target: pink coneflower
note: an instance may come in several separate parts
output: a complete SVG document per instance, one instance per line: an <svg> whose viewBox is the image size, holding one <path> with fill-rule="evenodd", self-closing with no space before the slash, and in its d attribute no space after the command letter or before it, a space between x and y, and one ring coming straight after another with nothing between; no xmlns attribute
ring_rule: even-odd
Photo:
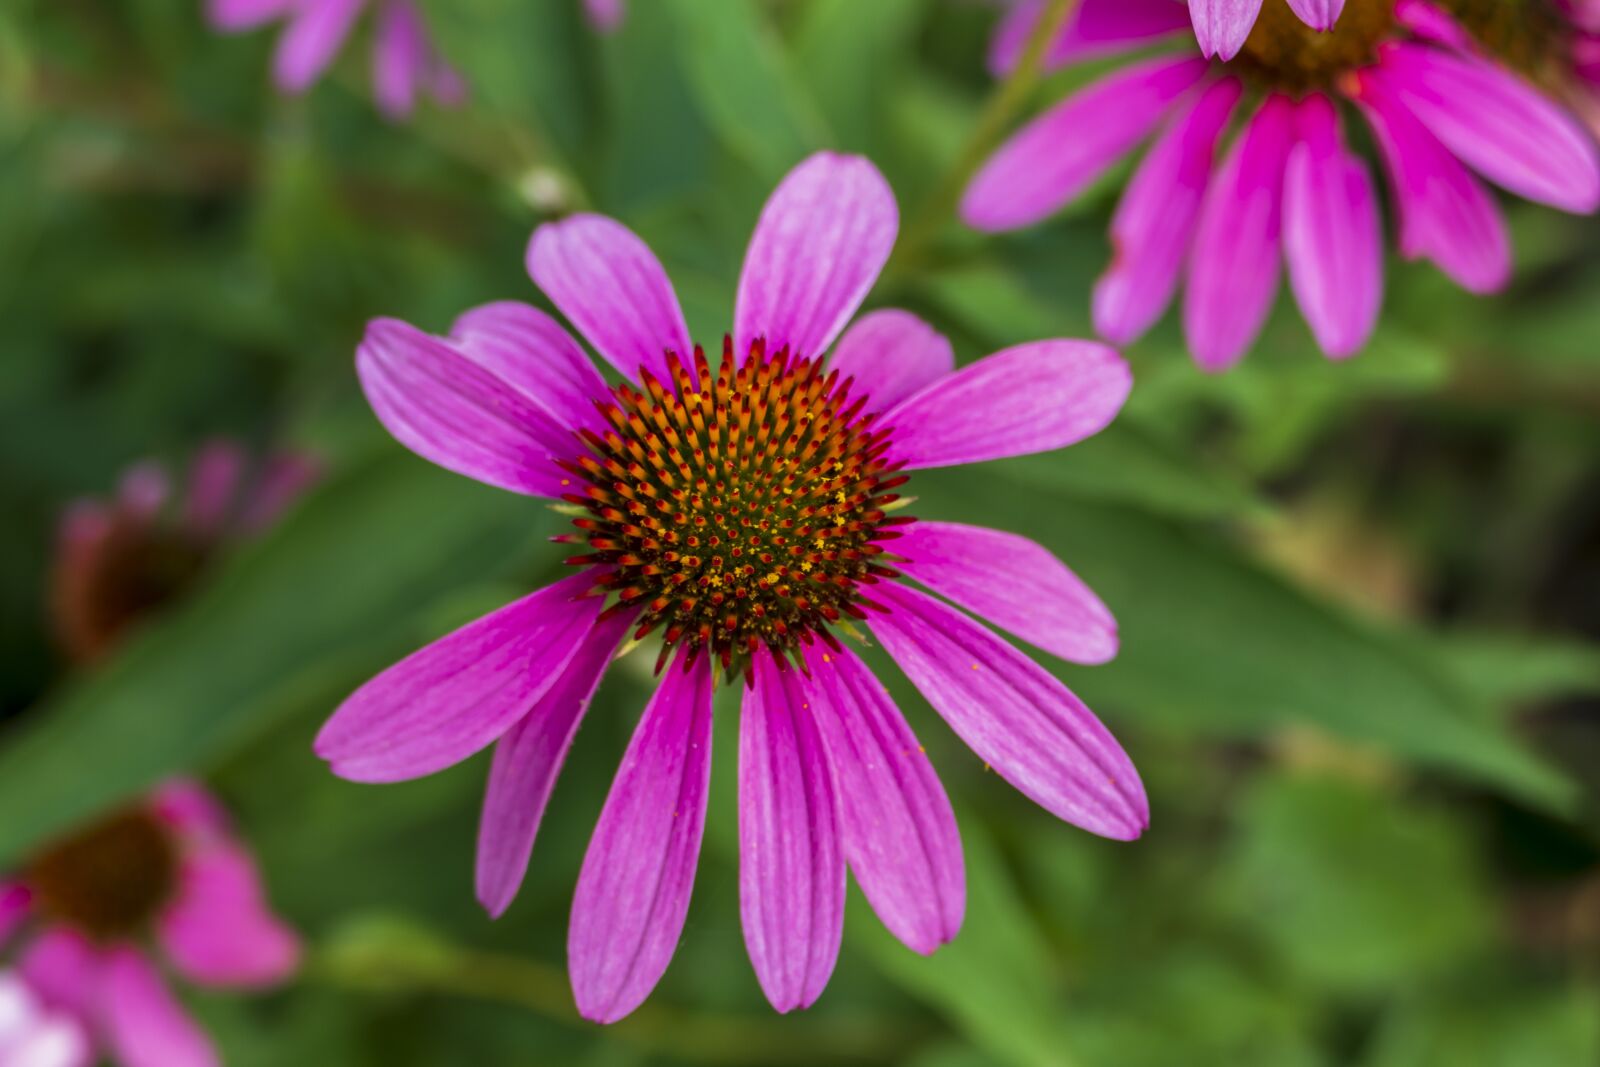
<svg viewBox="0 0 1600 1067"><path fill-rule="evenodd" d="M1470 292L1502 288L1512 273L1509 242L1500 209L1472 171L1521 196L1577 214L1600 206L1600 169L1594 143L1571 113L1495 56L1538 62L1552 55L1561 27L1551 0L1504 5L1483 0L1351 0L1336 27L1327 34L1312 33L1278 0L1269 0L1237 59L1213 64L1191 53L1141 60L1071 96L1022 129L991 157L966 190L961 215L976 228L998 232L1033 224L1072 199L1159 127L1159 135L1126 189L1112 224L1114 259L1094 293L1094 316L1100 334L1119 344L1138 338L1162 315L1187 268L1183 318L1190 349L1207 370L1229 368L1251 346L1272 307L1285 259L1293 292L1318 344L1332 358L1350 356L1364 346L1375 324L1382 295L1382 239L1378 203L1368 168L1345 144L1339 102L1354 104L1374 135L1391 180L1400 250L1407 259L1428 258ZM1169 0L1085 0L1079 17L1099 26L1099 49L1149 41L1152 28L1134 12ZM1248 112L1241 131L1219 165L1213 157L1236 111Z"/></svg>
<svg viewBox="0 0 1600 1067"><path fill-rule="evenodd" d="M778 1011L807 1006L822 992L839 951L846 865L889 930L923 954L955 936L965 908L964 872L952 809L922 749L881 684L837 635L875 636L957 733L996 772L1055 815L1113 839L1137 838L1147 824L1148 807L1135 767L1090 710L1049 673L962 612L899 581L906 576L1057 656L1086 664L1107 661L1118 647L1114 620L1098 599L1044 548L1014 535L954 523L913 521L896 511L909 472L1060 448L1100 431L1116 414L1131 388L1127 364L1107 346L1068 339L1022 344L955 371L949 342L909 313L880 310L861 319L833 346L885 264L899 225L893 193L866 159L819 153L793 170L764 207L745 259L732 332L715 367L690 340L672 285L646 244L615 220L587 214L538 228L527 253L531 277L625 381L610 388L561 325L523 304L495 303L466 312L443 339L390 319L372 322L356 359L373 410L401 443L441 466L499 487L576 505L574 574L474 622L405 659L355 692L324 727L315 748L346 779L383 783L435 773L496 742L479 841L477 895L494 916L514 899L554 780L603 672L625 637L659 636L661 681L622 760L578 879L568 942L572 985L582 1015L607 1023L643 1002L669 963L687 912L706 810L713 686L743 684L739 765L742 924L759 982Z"/></svg>
<svg viewBox="0 0 1600 1067"><path fill-rule="evenodd" d="M38 1025L74 1030L123 1067L213 1067L219 1061L212 1045L168 987L167 970L201 987L225 989L262 989L285 981L298 965L299 938L268 910L254 860L233 835L216 800L195 783L177 780L158 789L146 800L46 848L11 882L0 882L0 949L21 932L12 984L19 982ZM40 1062L87 1066L87 1058Z"/></svg>
<svg viewBox="0 0 1600 1067"><path fill-rule="evenodd" d="M136 465L125 474L114 500L81 499L70 507L62 520L51 581L52 616L61 644L76 661L90 662L100 658L118 643L130 628L179 597L228 544L266 529L316 476L316 464L304 454L284 453L268 458L253 472L243 452L229 441L214 441L197 454L182 500L174 500L167 472L153 462Z"/></svg>
<svg viewBox="0 0 1600 1067"><path fill-rule="evenodd" d="M465 97L465 84L456 70L444 62L429 39L422 15L412 0L206 0L211 25L225 32L245 31L282 18L287 24L276 52L273 77L278 87L285 92L302 93L322 76L344 44L364 8L375 7L372 53L373 92L381 112L395 121L411 115L419 97L426 94L442 105L457 106Z"/></svg>

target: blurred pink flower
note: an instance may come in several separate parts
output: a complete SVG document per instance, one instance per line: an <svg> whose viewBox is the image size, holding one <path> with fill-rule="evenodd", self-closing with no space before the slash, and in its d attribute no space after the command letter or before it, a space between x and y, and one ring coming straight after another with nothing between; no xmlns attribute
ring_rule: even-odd
<svg viewBox="0 0 1600 1067"><path fill-rule="evenodd" d="M601 32L610 32L616 30L621 24L625 16L624 0L584 0L586 13L592 25Z"/></svg>
<svg viewBox="0 0 1600 1067"><path fill-rule="evenodd" d="M444 62L429 39L421 13L411 0L207 0L207 12L213 27L226 32L244 31L281 18L287 24L279 43L274 64L274 80L280 89L293 93L303 92L321 77L344 44L363 9L375 6L372 54L373 91L379 108L389 119L400 120L410 115L420 95L428 95L441 104L454 107L465 99L465 84L455 69Z"/></svg>
<svg viewBox="0 0 1600 1067"><path fill-rule="evenodd" d="M1236 60L1220 64L1183 52L1138 61L1072 95L1018 131L990 157L966 190L961 216L976 229L1002 231L1035 224L1080 194L1152 133L1156 140L1126 188L1112 225L1113 261L1093 294L1096 328L1115 343L1133 342L1161 316L1187 272L1183 319L1190 349L1202 367L1217 371L1233 365L1255 341L1273 304L1285 259L1292 290L1319 346L1334 359L1360 351L1376 323L1383 290L1383 246L1377 194L1366 164L1344 143L1338 101L1352 103L1370 126L1390 176L1402 255L1430 260L1473 293L1496 290L1511 277L1511 255L1504 220L1492 197L1472 171L1526 198L1574 213L1590 213L1600 204L1600 166L1593 141L1568 109L1495 58L1498 33L1524 30L1533 20L1493 21L1482 40L1452 14L1458 0L1352 0L1331 33L1312 35L1276 0L1270 0ZM1171 0L1087 0L1048 57L1057 66L1097 52L1138 46L1172 28ZM1241 101L1248 96L1248 118L1219 165L1213 158ZM995 42L995 64L1002 68L1016 61L1018 30L1003 27ZM1483 5L1461 5L1465 18Z"/></svg>
<svg viewBox="0 0 1600 1067"><path fill-rule="evenodd" d="M878 310L845 329L884 266L898 231L898 207L882 175L865 159L822 152L799 164L766 202L745 257L732 333L716 370L690 339L672 284L644 241L613 219L585 214L537 228L526 257L532 278L625 382L609 388L568 331L532 306L500 302L469 311L441 338L388 318L371 323L356 366L376 415L401 443L440 466L516 493L563 500L583 510L576 533L556 540L588 548L567 562L582 570L437 640L359 688L323 727L315 749L344 778L383 783L429 775L496 744L479 838L477 896L498 917L516 896L555 779L601 677L625 636L662 635L657 670L668 666L622 760L579 876L568 939L571 980L581 1014L604 1023L624 1017L645 999L668 966L686 917L707 804L714 681L744 679L738 760L741 912L748 951L765 994L780 1012L810 1005L823 991L839 952L847 865L885 925L911 949L927 954L956 935L965 907L964 869L956 825L940 781L887 691L831 628L865 626L985 764L1054 815L1112 839L1135 839L1148 823L1148 803L1133 763L1088 708L1048 672L961 611L898 580L904 575L1057 656L1080 663L1106 662L1118 648L1113 617L1090 589L1040 545L1005 532L898 516L903 473L1061 448L1096 433L1113 419L1131 389L1129 368L1114 350L1088 341L1051 340L1019 345L955 370L950 342L908 312Z"/></svg>
<svg viewBox="0 0 1600 1067"><path fill-rule="evenodd" d="M287 452L267 458L252 475L244 452L231 442L219 440L206 445L196 456L183 499L174 502L168 474L155 463L142 463L128 470L112 500L82 499L70 506L62 518L51 579L51 608L58 637L69 654L80 662L92 662L114 648L130 628L180 595L222 548L234 541L264 531L316 478L317 464L307 455Z"/></svg>
<svg viewBox="0 0 1600 1067"><path fill-rule="evenodd" d="M254 860L233 835L217 802L196 783L176 780L156 790L147 800L45 848L14 881L0 883L0 951L21 934L15 969L0 983L0 1053L5 1053L5 996L15 996L15 1011L26 1013L20 1039L49 1041L58 1052L58 1058L20 1061L45 1067L86 1067L92 1060L89 1041L122 1067L213 1067L219 1062L215 1049L167 986L167 969L203 988L259 989L282 983L294 973L300 956L299 937L269 911Z"/></svg>

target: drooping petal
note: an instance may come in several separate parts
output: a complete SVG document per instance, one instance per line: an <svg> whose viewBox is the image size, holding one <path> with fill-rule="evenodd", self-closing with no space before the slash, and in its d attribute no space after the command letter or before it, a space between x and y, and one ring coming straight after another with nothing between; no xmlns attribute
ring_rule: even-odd
<svg viewBox="0 0 1600 1067"><path fill-rule="evenodd" d="M948 339L915 315L897 309L883 309L859 318L842 336L829 362L829 368L855 380L854 394L866 393L871 399L871 410L885 410L930 383L950 373L954 367L953 349Z"/></svg>
<svg viewBox="0 0 1600 1067"><path fill-rule="evenodd" d="M1176 291L1183 264L1189 252L1202 199L1212 172L1215 148L1243 88L1235 78L1217 80L1192 105L1177 114L1148 153L1121 198L1111 226L1112 262L1095 286L1093 304L1096 332L1115 344L1129 344L1138 338L1162 315Z"/></svg>
<svg viewBox="0 0 1600 1067"><path fill-rule="evenodd" d="M592 585L592 576L581 573L544 588L467 625L402 660L362 686L339 707L317 736L315 750L339 776L355 781L388 782L424 776L464 760L506 733L554 685L600 614L603 598L584 595Z"/></svg>
<svg viewBox="0 0 1600 1067"><path fill-rule="evenodd" d="M1600 154L1582 126L1566 111L1517 76L1476 55L1446 51L1409 41L1387 43L1379 55L1386 82L1395 98L1458 157L1489 180L1523 197L1574 213L1590 213L1600 206Z"/></svg>
<svg viewBox="0 0 1600 1067"><path fill-rule="evenodd" d="M1321 32L1326 32L1332 28L1342 13L1345 0L1287 0L1290 7L1300 19L1312 28Z"/></svg>
<svg viewBox="0 0 1600 1067"><path fill-rule="evenodd" d="M893 582L874 586L874 596L890 610L872 616L869 627L916 686L970 748L1013 786L1056 816L1101 836L1122 840L1137 838L1148 824L1148 803L1139 776L1119 744L1086 706L1052 675L969 618L927 595Z"/></svg>
<svg viewBox="0 0 1600 1067"><path fill-rule="evenodd" d="M527 253L527 268L533 280L603 357L636 382L642 368L664 381L670 381L666 352L671 351L688 360L693 346L674 290L661 264L644 242L619 222L599 215L579 214L559 222L543 224L534 231Z"/></svg>
<svg viewBox="0 0 1600 1067"><path fill-rule="evenodd" d="M1262 0L1189 0L1189 9L1196 37L1203 55L1228 60L1233 59L1243 46L1253 27L1262 5Z"/></svg>
<svg viewBox="0 0 1600 1067"><path fill-rule="evenodd" d="M893 427L893 455L912 469L957 465L1062 448L1097 433L1112 421L1129 394L1133 378L1125 360L1111 348L1091 341L1050 340L1019 345L988 356L919 390L884 415L881 425Z"/></svg>
<svg viewBox="0 0 1600 1067"><path fill-rule="evenodd" d="M90 1067L92 1060L89 1039L82 1026L71 1016L62 1012L54 1012L42 1005L23 981L10 972L0 972L0 1063L7 1067Z"/></svg>
<svg viewBox="0 0 1600 1067"><path fill-rule="evenodd" d="M401 444L443 468L510 491L559 498L565 476L553 460L573 453L572 435L551 414L445 342L396 319L377 319L370 323L357 353L357 371L364 391L377 417Z"/></svg>
<svg viewBox="0 0 1600 1067"><path fill-rule="evenodd" d="M387 0L379 8L373 43L373 67L374 95L380 110L391 120L403 119L413 112L418 94L427 79L432 59L420 13L408 0Z"/></svg>
<svg viewBox="0 0 1600 1067"><path fill-rule="evenodd" d="M214 538L221 533L237 500L245 464L244 452L230 441L211 441L200 450L192 465L184 509L184 523L192 533L203 539Z"/></svg>
<svg viewBox="0 0 1600 1067"><path fill-rule="evenodd" d="M1190 26L1185 6L1172 0L1084 0L1049 46L1044 57L1047 71L1075 62L1114 54L1137 47ZM1011 72L1019 62L1028 39L1045 8L1044 0L1026 0L1011 7L992 37L989 58L990 71L998 76Z"/></svg>
<svg viewBox="0 0 1600 1067"><path fill-rule="evenodd" d="M735 351L742 358L754 340L764 338L770 352L785 347L806 358L821 358L860 305L890 255L898 229L898 209L891 189L876 167L864 158L819 151L795 167L772 193L763 209L746 252L737 294L734 337Z"/></svg>
<svg viewBox="0 0 1600 1067"><path fill-rule="evenodd" d="M1284 244L1292 290L1320 347L1331 358L1345 358L1364 348L1376 324L1383 291L1382 235L1374 187L1365 166L1344 146L1333 104L1325 96L1312 95L1300 103L1300 139L1288 158L1284 188Z"/></svg>
<svg viewBox="0 0 1600 1067"><path fill-rule="evenodd" d="M635 615L624 612L598 622L585 637L557 681L498 742L490 770L479 830L475 879L477 898L493 918L501 917L513 901L525 875L540 822L567 753L608 664Z"/></svg>
<svg viewBox="0 0 1600 1067"><path fill-rule="evenodd" d="M1487 189L1404 107L1394 100L1379 72L1368 69L1357 78L1355 98L1373 130L1390 179L1399 225L1399 249L1407 259L1429 258L1456 283L1475 293L1495 292L1509 281L1512 269L1510 241L1503 216Z"/></svg>
<svg viewBox="0 0 1600 1067"><path fill-rule="evenodd" d="M1209 64L1192 56L1162 56L1131 65L1068 97L1015 133L991 155L968 185L959 210L965 223L983 231L1016 229L1044 219L1079 194L1147 136L1176 101L1205 75Z"/></svg>
<svg viewBox="0 0 1600 1067"><path fill-rule="evenodd" d="M304 495L323 473L322 463L309 453L285 452L268 458L238 520L238 528L245 533L260 532L270 527L297 501Z"/></svg>
<svg viewBox="0 0 1600 1067"><path fill-rule="evenodd" d="M852 651L812 648L804 652L812 680L808 688L839 792L843 847L849 867L878 917L893 935L914 951L927 955L956 936L963 920L966 897L964 866L959 834L950 802L925 752L882 685Z"/></svg>
<svg viewBox="0 0 1600 1067"><path fill-rule="evenodd" d="M179 1003L152 964L134 948L119 945L108 952L103 979L103 1013L109 1040L121 1067L219 1067L220 1061L209 1039Z"/></svg>
<svg viewBox="0 0 1600 1067"><path fill-rule="evenodd" d="M0 950L3 950L10 937L20 926L26 918L31 907L32 899L31 891L21 883L0 882Z"/></svg>
<svg viewBox="0 0 1600 1067"><path fill-rule="evenodd" d="M843 931L845 867L839 832L839 799L809 690L815 687L792 666L781 667L769 651L760 651L753 662L754 685L746 690L741 710L739 759L740 913L749 956L766 997L779 1013L810 1006L822 992L835 966Z"/></svg>
<svg viewBox="0 0 1600 1067"><path fill-rule="evenodd" d="M318 79L331 63L348 36L356 18L367 0L319 0L315 3L297 4L297 13L281 38L274 58L274 79L279 88L289 92L302 92Z"/></svg>
<svg viewBox="0 0 1600 1067"><path fill-rule="evenodd" d="M613 1022L627 1015L649 995L670 962L687 915L702 836L710 771L712 680L709 656L702 656L686 671L679 662L668 669L643 715L624 756L588 848L576 888L568 942L569 971L579 1013L595 1022Z"/></svg>
<svg viewBox="0 0 1600 1067"><path fill-rule="evenodd" d="M81 935L67 928L58 926L45 929L30 942L21 954L18 969L29 987L47 1007L68 1012L86 1020L93 1016L103 963L95 947Z"/></svg>
<svg viewBox="0 0 1600 1067"><path fill-rule="evenodd" d="M1283 172L1294 133L1294 104L1286 97L1276 94L1264 103L1212 180L1205 196L1191 254L1184 308L1184 325L1190 349L1199 365L1208 371L1222 371L1237 362L1257 337L1271 309L1279 285Z"/></svg>
<svg viewBox="0 0 1600 1067"><path fill-rule="evenodd" d="M1044 547L1017 535L975 526L922 520L904 528L892 550L906 559L895 566L926 586L993 623L1068 661L1089 664L1105 663L1115 656L1118 646L1117 625L1111 613L1090 588Z"/></svg>
<svg viewBox="0 0 1600 1067"><path fill-rule="evenodd" d="M231 842L217 841L187 851L179 863L177 895L158 920L158 937L168 957L182 974L199 985L247 988L271 986L288 978L299 964L300 938L270 911L256 865L245 849Z"/></svg>
<svg viewBox="0 0 1600 1067"><path fill-rule="evenodd" d="M206 843L223 837L229 832L231 823L221 803L198 781L186 778L167 780L157 786L147 801L147 808L187 843Z"/></svg>
<svg viewBox="0 0 1600 1067"><path fill-rule="evenodd" d="M1394 13L1397 22L1419 38L1463 51L1476 51L1478 47L1470 32L1449 14L1428 0L1395 0Z"/></svg>
<svg viewBox="0 0 1600 1067"><path fill-rule="evenodd" d="M606 383L582 348L559 323L541 311L521 302L503 301L475 307L457 318L450 335L465 356L549 411L563 425L573 429L600 425L594 402L610 395Z"/></svg>

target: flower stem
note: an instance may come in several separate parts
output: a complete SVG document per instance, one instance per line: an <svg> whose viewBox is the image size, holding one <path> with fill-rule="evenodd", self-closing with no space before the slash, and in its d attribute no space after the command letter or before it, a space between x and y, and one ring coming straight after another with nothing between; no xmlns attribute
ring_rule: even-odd
<svg viewBox="0 0 1600 1067"><path fill-rule="evenodd" d="M1030 33L1018 63L992 92L957 157L919 207L905 229L885 273L894 276L904 275L920 265L941 228L954 212L968 182L999 141L1036 88L1042 75L1045 53L1076 10L1081 0L1049 0Z"/></svg>

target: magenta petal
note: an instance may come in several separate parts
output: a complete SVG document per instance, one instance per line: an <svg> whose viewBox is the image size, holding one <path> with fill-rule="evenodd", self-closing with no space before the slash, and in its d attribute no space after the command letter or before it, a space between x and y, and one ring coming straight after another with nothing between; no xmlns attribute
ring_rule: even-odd
<svg viewBox="0 0 1600 1067"><path fill-rule="evenodd" d="M1112 262L1095 287L1093 305L1096 331L1115 344L1129 344L1141 336L1161 315L1172 299L1191 243L1202 199L1211 175L1216 144L1243 89L1237 79L1227 78L1214 83L1189 107L1177 114L1146 156L1123 195L1111 224Z"/></svg>
<svg viewBox="0 0 1600 1067"><path fill-rule="evenodd" d="M7 1067L92 1067L93 1057L88 1036L78 1020L65 1012L53 1011L39 1002L35 994L22 979L7 971L0 971L0 1065Z"/></svg>
<svg viewBox="0 0 1600 1067"><path fill-rule="evenodd" d="M755 655L753 684L745 693L741 710L739 759L740 905L742 925L749 956L767 998L779 1013L810 1006L822 993L836 964L844 926L845 862L840 842L838 796L809 691L815 687L793 665L782 665L765 648Z"/></svg>
<svg viewBox="0 0 1600 1067"><path fill-rule="evenodd" d="M895 565L906 574L963 607L1039 647L1069 661L1088 664L1106 663L1116 655L1118 646L1117 625L1111 613L1090 588L1044 547L1017 535L980 527L922 520L904 528L902 537L893 543L893 552L906 558Z"/></svg>
<svg viewBox="0 0 1600 1067"><path fill-rule="evenodd" d="M177 896L158 921L158 932L162 946L176 968L196 984L240 988L265 987L290 977L300 960L299 937L269 910L256 864L245 850L232 842L216 841L189 850L180 862Z"/></svg>
<svg viewBox="0 0 1600 1067"><path fill-rule="evenodd" d="M636 615L625 611L597 623L587 634L556 682L498 742L490 770L479 830L475 879L477 898L493 918L501 917L513 901L526 873L538 827L568 751L611 658Z"/></svg>
<svg viewBox="0 0 1600 1067"><path fill-rule="evenodd" d="M504 301L478 306L461 315L452 326L451 337L466 357L550 412L557 421L569 428L595 427L602 424L594 404L609 397L609 389L590 358L560 324L543 312L520 302Z"/></svg>
<svg viewBox="0 0 1600 1067"><path fill-rule="evenodd" d="M1262 105L1213 179L1205 197L1191 255L1183 321L1190 349L1199 365L1215 372L1233 365L1253 343L1270 312L1279 284L1283 173L1288 153L1293 143L1295 106L1286 96L1274 95Z"/></svg>
<svg viewBox="0 0 1600 1067"><path fill-rule="evenodd" d="M408 0L386 0L380 5L373 41L373 65L374 95L381 111L391 119L402 119L414 110L417 95L428 77L432 59L420 13Z"/></svg>
<svg viewBox="0 0 1600 1067"><path fill-rule="evenodd" d="M966 898L964 864L957 825L947 796L921 745L883 687L851 650L813 648L805 654L812 681L808 689L837 783L844 852L850 868L876 914L893 935L917 953L928 954L955 937L962 923Z"/></svg>
<svg viewBox="0 0 1600 1067"><path fill-rule="evenodd" d="M1046 51L1045 69L1055 69L1070 63L1122 52L1188 27L1190 20L1183 4L1171 0L1084 0ZM1043 0L1025 0L1012 6L1003 18L991 42L989 65L995 75L1009 73L1019 61L1027 40L1044 9Z"/></svg>
<svg viewBox="0 0 1600 1067"><path fill-rule="evenodd" d="M241 449L229 441L212 441L202 448L196 457L191 470L184 519L185 525L194 533L203 538L213 538L221 533L235 504L245 465L245 458Z"/></svg>
<svg viewBox="0 0 1600 1067"><path fill-rule="evenodd" d="M1149 823L1148 803L1136 769L1115 739L1084 704L1048 672L970 619L931 597L896 583L879 583L873 595L889 612L871 616L870 629L927 699L974 752L1017 789L1056 816L1101 836L1122 840L1137 839Z"/></svg>
<svg viewBox="0 0 1600 1067"><path fill-rule="evenodd" d="M296 0L207 0L206 7L207 20L214 28L226 32L231 32L251 29L290 13L296 5Z"/></svg>
<svg viewBox="0 0 1600 1067"><path fill-rule="evenodd" d="M147 808L188 843L203 843L225 835L230 831L230 820L220 802L200 783L194 779L180 778L166 781L157 786L147 800Z"/></svg>
<svg viewBox="0 0 1600 1067"><path fill-rule="evenodd" d="M912 469L957 465L1062 448L1097 433L1112 421L1129 394L1133 378L1126 362L1115 350L1091 341L1051 340L1023 344L995 353L925 387L886 413L881 424L892 428L893 455Z"/></svg>
<svg viewBox="0 0 1600 1067"><path fill-rule="evenodd" d="M102 963L95 948L81 935L64 927L51 927L38 934L22 953L18 969L30 988L48 1007L65 1011L79 1018L92 1018L97 1005L96 998Z"/></svg>
<svg viewBox="0 0 1600 1067"><path fill-rule="evenodd" d="M32 895L25 885L18 883L0 882L0 950L3 950L10 937L20 926L26 918L31 907Z"/></svg>
<svg viewBox="0 0 1600 1067"><path fill-rule="evenodd" d="M301 453L284 453L268 458L238 520L239 530L252 533L263 531L277 521L315 482L322 475L322 464L313 456Z"/></svg>
<svg viewBox="0 0 1600 1067"><path fill-rule="evenodd" d="M680 658L665 673L625 752L587 852L576 888L568 940L569 972L579 1012L589 1020L606 1023L626 1017L649 995L670 962L687 915L702 836L709 783L713 679L709 656L702 656L685 671Z"/></svg>
<svg viewBox="0 0 1600 1067"><path fill-rule="evenodd" d="M292 92L302 91L316 81L331 63L348 36L355 20L365 5L366 0L317 0L317 2L297 4L298 12L281 38L274 60L275 81L281 89Z"/></svg>
<svg viewBox="0 0 1600 1067"><path fill-rule="evenodd" d="M1253 27L1262 5L1262 0L1189 0L1189 9L1197 40L1203 55L1228 60L1233 59L1243 46Z"/></svg>
<svg viewBox="0 0 1600 1067"><path fill-rule="evenodd" d="M332 764L334 773L354 781L385 782L421 777L462 761L493 742L524 716L556 682L599 616L604 598L584 595L594 583L592 575L583 572L544 588L467 625L421 649L368 682L346 700L323 727L315 742L315 753Z"/></svg>
<svg viewBox="0 0 1600 1067"><path fill-rule="evenodd" d="M1300 103L1301 140L1291 152L1286 169L1284 191L1284 244L1292 290L1321 349L1332 358L1345 358L1364 347L1376 324L1383 291L1383 256L1381 227L1373 184L1365 166L1344 147L1332 101L1315 94Z"/></svg>
<svg viewBox="0 0 1600 1067"><path fill-rule="evenodd" d="M357 371L364 391L377 417L401 444L443 468L510 491L559 498L566 476L553 461L575 451L571 432L550 414L445 342L396 319L373 319L357 352Z"/></svg>
<svg viewBox="0 0 1600 1067"><path fill-rule="evenodd" d="M527 253L527 268L533 280L602 356L635 382L642 368L664 381L671 381L665 354L670 350L688 360L693 346L674 290L661 264L645 243L622 224L600 215L578 214L560 222L543 224L534 231Z"/></svg>
<svg viewBox="0 0 1600 1067"><path fill-rule="evenodd" d="M873 312L857 320L840 339L829 362L829 369L838 371L842 378L854 378L856 396L864 393L871 398L870 410L885 410L916 391L951 372L954 367L953 349L948 339L915 315L901 310L886 309Z"/></svg>
<svg viewBox="0 0 1600 1067"><path fill-rule="evenodd" d="M1444 51L1416 43L1397 42L1386 45L1380 60L1386 81L1397 100L1463 161L1490 180L1525 198L1575 213L1590 213L1600 206L1600 159L1592 139L1569 113L1515 75L1478 56Z"/></svg>
<svg viewBox="0 0 1600 1067"><path fill-rule="evenodd" d="M210 1041L177 1001L151 963L134 948L123 946L109 950L102 982L102 1004L109 1040L121 1067L219 1067L220 1062Z"/></svg>
<svg viewBox="0 0 1600 1067"><path fill-rule="evenodd" d="M607 33L615 31L622 23L624 16L623 0L585 0L585 12L592 26L600 32Z"/></svg>
<svg viewBox="0 0 1600 1067"><path fill-rule="evenodd" d="M821 358L860 305L890 255L898 228L898 211L892 191L876 167L863 158L820 151L796 166L772 193L762 211L746 253L736 298L734 348L741 358L754 340L764 338L769 352L785 347L805 358Z"/></svg>
<svg viewBox="0 0 1600 1067"><path fill-rule="evenodd" d="M1072 95L1016 132L990 156L969 184L961 202L960 215L967 224L985 232L1014 229L1040 221L1074 198L1148 135L1177 100L1205 75L1209 64L1192 56L1164 56L1133 64Z"/></svg>
<svg viewBox="0 0 1600 1067"><path fill-rule="evenodd" d="M1314 29L1323 32L1330 30L1341 15L1346 0L1287 0L1290 7L1302 21Z"/></svg>
<svg viewBox="0 0 1600 1067"><path fill-rule="evenodd" d="M1509 280L1512 270L1510 241L1502 214L1487 189L1403 106L1394 100L1380 72L1371 69L1361 74L1355 99L1371 125L1390 178L1399 225L1399 248L1406 259L1428 258L1458 284L1472 292L1485 293L1501 289Z"/></svg>

